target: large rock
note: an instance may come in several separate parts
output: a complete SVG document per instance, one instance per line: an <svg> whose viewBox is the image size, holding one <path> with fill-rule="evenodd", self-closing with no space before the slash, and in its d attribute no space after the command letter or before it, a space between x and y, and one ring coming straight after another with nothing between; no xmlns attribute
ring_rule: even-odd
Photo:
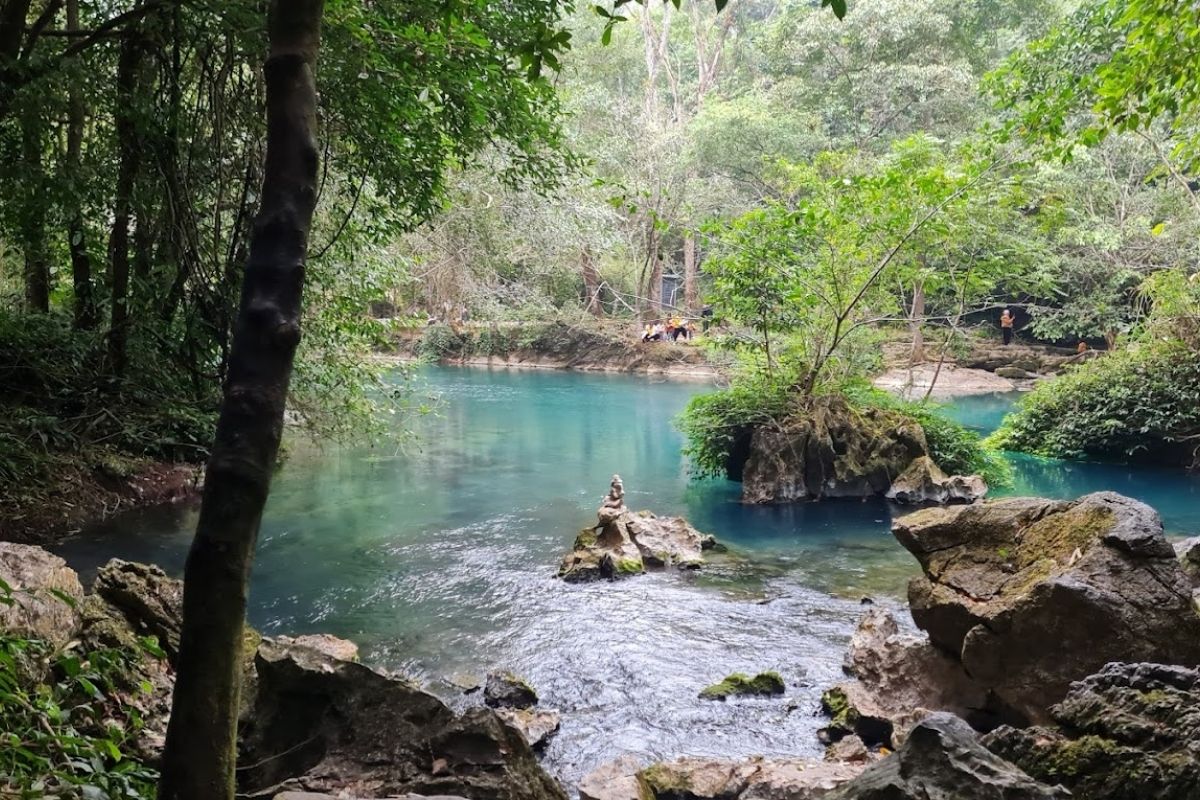
<svg viewBox="0 0 1200 800"><path fill-rule="evenodd" d="M927 455L914 460L904 472L890 486L885 496L896 503L911 505L934 504L944 505L949 504L971 503L983 499L989 489L986 483L979 475L963 476L949 476Z"/></svg>
<svg viewBox="0 0 1200 800"><path fill-rule="evenodd" d="M1018 498L966 506L923 510L895 521L894 534L919 560L925 574L909 583L909 600L913 618L939 648L960 660L970 677L992 693L996 708L1018 723L1045 721L1049 707L1064 696L1070 683L1096 671L1107 662L1156 660L1191 665L1200 662L1200 618L1193 604L1191 585L1163 534L1160 517L1145 504L1113 493L1096 493L1071 502Z"/></svg>
<svg viewBox="0 0 1200 800"><path fill-rule="evenodd" d="M869 766L860 776L825 795L826 800L1055 800L1071 796L1062 789L1038 782L1017 767L992 754L977 741L974 731L966 722L949 713L939 713L930 716L914 727L904 745L892 755Z"/></svg>
<svg viewBox="0 0 1200 800"><path fill-rule="evenodd" d="M984 726L988 724L986 691L968 677L960 664L932 645L926 637L901 633L894 617L887 610L876 608L867 612L852 635L844 667L850 679L827 690L822 697L823 710L832 717L831 724L821 731L822 740L834 744L849 736L856 736L868 744L895 748L902 745L912 727L933 711L948 711Z"/></svg>
<svg viewBox="0 0 1200 800"><path fill-rule="evenodd" d="M565 792L540 768L526 740L487 709L475 708L459 716L432 695L403 680L383 674L358 663L334 659L314 649L264 640L256 657L257 689L253 712L245 717L239 778L243 791L259 791L268 788L316 792L342 792L351 796L377 797L401 794L464 796L477 800L566 800Z"/></svg>
<svg viewBox="0 0 1200 800"><path fill-rule="evenodd" d="M1057 726L1022 729L1001 728L985 737L984 745L1043 781L1064 784L1079 797L1091 800L1194 800L1200 791L1200 671L1176 666L1111 663L1100 672L1072 685L1065 699L1051 710Z"/></svg>
<svg viewBox="0 0 1200 800"><path fill-rule="evenodd" d="M537 750L544 748L552 735L558 731L561 721L561 716L558 711L539 709L527 709L499 708L494 711L502 721L519 732L532 749Z"/></svg>
<svg viewBox="0 0 1200 800"><path fill-rule="evenodd" d="M814 399L805 413L793 415L779 425L764 425L756 428L751 437L748 457L741 471L743 501L750 503L786 502L831 497L864 497L884 494L915 459L929 454L924 432L917 422L896 412L876 408L853 409L841 398Z"/></svg>
<svg viewBox="0 0 1200 800"><path fill-rule="evenodd" d="M42 639L59 646L64 645L74 637L80 625L79 606L83 599L83 588L75 571L67 567L63 559L37 546L0 542L0 579L11 589L11 596L0 587L0 631L19 636Z"/></svg>
<svg viewBox="0 0 1200 800"><path fill-rule="evenodd" d="M123 617L133 632L139 636L154 636L173 662L178 654L182 617L183 582L170 577L157 566L112 559L98 571L93 587L94 594Z"/></svg>
<svg viewBox="0 0 1200 800"><path fill-rule="evenodd" d="M495 708L529 709L538 703L538 696L535 690L523 679L510 672L496 671L487 675L484 691L484 700L486 705Z"/></svg>
<svg viewBox="0 0 1200 800"><path fill-rule="evenodd" d="M1194 588L1200 589L1200 537L1193 537L1175 543L1174 548L1180 560L1182 568L1192 583Z"/></svg>
<svg viewBox="0 0 1200 800"><path fill-rule="evenodd" d="M699 569L704 563L703 551L713 545L712 538L700 533L681 517L659 517L648 511L636 512L623 511L592 528L582 531L576 539L573 551L565 556L560 566L559 576L570 583L602 579L613 580L643 573L647 567L660 568L672 567L684 570ZM602 508L601 519L605 519Z"/></svg>
<svg viewBox="0 0 1200 800"><path fill-rule="evenodd" d="M580 800L817 800L828 795L831 790L858 775L865 766L861 763L844 763L782 758L754 758L742 760L696 757L686 757L641 768L636 758L625 756L615 762L601 767L584 778L579 787Z"/></svg>

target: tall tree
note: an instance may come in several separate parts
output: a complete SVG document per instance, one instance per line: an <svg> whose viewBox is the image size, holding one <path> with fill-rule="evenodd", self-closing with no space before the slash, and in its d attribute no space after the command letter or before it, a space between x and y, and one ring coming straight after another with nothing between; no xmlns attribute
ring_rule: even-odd
<svg viewBox="0 0 1200 800"><path fill-rule="evenodd" d="M272 0L268 18L269 53L266 63L267 147L260 208L254 224L219 422L207 471L199 522L185 571L184 611L177 680L163 761L159 800L232 800L235 791L236 719L239 701L242 640L249 577L257 535L278 451L295 350L300 340L300 315L309 234L317 196L316 92L314 75L324 0Z"/></svg>

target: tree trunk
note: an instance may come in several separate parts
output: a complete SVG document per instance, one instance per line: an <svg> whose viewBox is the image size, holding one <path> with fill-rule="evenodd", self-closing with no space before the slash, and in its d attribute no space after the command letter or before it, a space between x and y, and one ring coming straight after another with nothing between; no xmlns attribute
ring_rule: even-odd
<svg viewBox="0 0 1200 800"><path fill-rule="evenodd" d="M136 101L138 78L143 50L139 34L132 30L123 38L118 59L116 88L117 102L114 125L119 151L118 175L114 196L113 221L109 242L109 272L111 287L111 309L108 351L110 367L114 375L121 376L125 372L129 326L128 304L129 298L129 243L133 190L139 166L141 150L133 108Z"/></svg>
<svg viewBox="0 0 1200 800"><path fill-rule="evenodd" d="M926 359L922 325L925 314L926 300L924 282L919 280L914 285L912 305L909 322L910 330L912 337L912 344L910 356L910 365L922 364Z"/></svg>
<svg viewBox="0 0 1200 800"><path fill-rule="evenodd" d="M176 685L162 767L158 800L232 800L235 791L236 723L239 701L245 607L255 543L278 451L294 354L300 338L300 315L308 239L315 204L317 171L315 66L324 0L272 0L268 24L270 51L264 68L267 87L267 150L259 213L254 224L221 412L205 479L200 519L186 565L181 641Z"/></svg>
<svg viewBox="0 0 1200 800"><path fill-rule="evenodd" d="M698 266L696 248L695 231L688 230L685 235L683 243L684 275L684 306L687 312L693 313L699 308Z"/></svg>
<svg viewBox="0 0 1200 800"><path fill-rule="evenodd" d="M76 328L90 330L96 326L98 319L92 282L90 257L87 250L82 209L78 191L72 191L72 206L69 213L67 230L74 294L74 324ZM80 180L82 143L84 135L85 107L81 91L76 81L72 81L68 90L69 96L66 163L65 167L69 184L74 186ZM68 0L66 5L67 31L79 31L79 0Z"/></svg>
<svg viewBox="0 0 1200 800"><path fill-rule="evenodd" d="M591 253L585 250L581 254L581 260L582 274L586 296L585 306L587 311L593 315L599 317L605 315L600 295L602 282Z"/></svg>
<svg viewBox="0 0 1200 800"><path fill-rule="evenodd" d="M45 206L48 201L44 194L43 139L43 124L37 108L29 107L21 114L22 157L24 162L25 174L22 182L21 233L24 262L24 287L25 305L28 311L36 313L47 313L49 309L50 279L45 224Z"/></svg>
<svg viewBox="0 0 1200 800"><path fill-rule="evenodd" d="M657 238L650 253L651 265L646 294L650 315L658 315L662 310L662 289L664 270L664 265L662 257L657 248Z"/></svg>

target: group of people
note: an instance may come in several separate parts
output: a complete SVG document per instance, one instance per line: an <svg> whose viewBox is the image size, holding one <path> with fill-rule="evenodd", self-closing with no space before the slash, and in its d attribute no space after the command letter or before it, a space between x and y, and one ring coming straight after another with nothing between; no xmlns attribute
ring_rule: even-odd
<svg viewBox="0 0 1200 800"><path fill-rule="evenodd" d="M669 340L677 341L681 338L686 340L692 338L695 333L695 322L677 316L670 319L646 324L643 331L642 342L661 341Z"/></svg>

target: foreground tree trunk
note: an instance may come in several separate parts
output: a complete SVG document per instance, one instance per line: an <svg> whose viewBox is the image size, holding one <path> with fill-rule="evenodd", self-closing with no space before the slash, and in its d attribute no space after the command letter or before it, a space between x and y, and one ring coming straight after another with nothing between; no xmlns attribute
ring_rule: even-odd
<svg viewBox="0 0 1200 800"><path fill-rule="evenodd" d="M307 245L315 203L318 154L315 142L316 94L313 72L318 49L323 0L272 0L268 23L270 50L266 65L268 140L260 209L254 224L220 417L206 475L199 522L185 570L184 610L177 680L162 767L158 800L232 800L235 791L236 721L239 702L242 640L248 582L258 530L279 446L294 354L300 338L300 317Z"/></svg>

